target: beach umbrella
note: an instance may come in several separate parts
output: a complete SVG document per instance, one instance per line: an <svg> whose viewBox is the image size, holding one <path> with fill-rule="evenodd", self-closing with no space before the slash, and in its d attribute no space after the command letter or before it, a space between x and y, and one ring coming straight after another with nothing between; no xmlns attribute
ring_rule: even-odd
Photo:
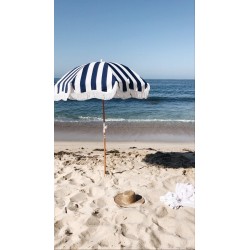
<svg viewBox="0 0 250 250"><path fill-rule="evenodd" d="M104 101L116 98L126 99L131 98L144 99L148 97L150 85L134 71L126 66L121 64L110 62L103 62L102 60L99 62L93 62L76 67L67 73L54 84L54 100L57 101L62 100L66 101L67 99L82 101L94 98L100 99L102 100L103 116L103 131L104 153L104 176L106 172L106 130L107 126L105 124L105 112Z"/></svg>

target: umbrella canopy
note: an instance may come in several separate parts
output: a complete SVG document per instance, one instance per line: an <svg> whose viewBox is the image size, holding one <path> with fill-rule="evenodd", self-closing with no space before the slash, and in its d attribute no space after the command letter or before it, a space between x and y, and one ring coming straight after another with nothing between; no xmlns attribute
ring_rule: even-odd
<svg viewBox="0 0 250 250"><path fill-rule="evenodd" d="M79 66L70 71L55 83L54 88L54 100L57 101L62 100L66 101L68 99L81 101L93 98L102 99L103 107L103 130L104 152L104 176L106 172L106 132L105 117L104 100L109 100L113 98L120 98L124 99L131 98L143 99L148 97L150 85L135 72L126 66L116 63L109 62L104 62L94 62Z"/></svg>
<svg viewBox="0 0 250 250"><path fill-rule="evenodd" d="M105 100L109 100L113 98L119 98L126 99L131 97L140 99L147 98L150 89L150 85L135 72L129 68L121 64L108 62L92 62L75 68L67 73L54 85L55 91L54 97L55 101L71 99L72 100L85 100L95 98Z"/></svg>

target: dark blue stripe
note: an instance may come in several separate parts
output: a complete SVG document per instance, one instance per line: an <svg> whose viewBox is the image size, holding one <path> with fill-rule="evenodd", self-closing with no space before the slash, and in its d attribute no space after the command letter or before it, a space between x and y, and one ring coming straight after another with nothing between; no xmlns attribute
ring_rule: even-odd
<svg viewBox="0 0 250 250"><path fill-rule="evenodd" d="M61 84L63 84L62 87L62 91L64 91L65 82L73 75L75 74L75 71L76 73L79 67L80 69L80 66L76 67L72 70L65 76L59 80L58 85L59 85L58 88L58 92L59 94L59 89Z"/></svg>
<svg viewBox="0 0 250 250"><path fill-rule="evenodd" d="M75 80L78 73L84 66L80 66L77 71L76 73L75 71L75 73L71 78L69 82L73 83L72 84L73 89L75 90Z"/></svg>
<svg viewBox="0 0 250 250"><path fill-rule="evenodd" d="M61 83L66 77L68 77L69 74L73 72L73 71L79 67L81 66L78 66L76 67L66 74L66 75L59 79L57 83Z"/></svg>
<svg viewBox="0 0 250 250"><path fill-rule="evenodd" d="M69 92L68 91L68 85L71 83L74 90L75 90L75 79L74 77L72 82L70 82L70 81L66 83L65 89L65 93ZM76 77L76 76L75 75L75 77Z"/></svg>
<svg viewBox="0 0 250 250"><path fill-rule="evenodd" d="M75 77L72 82L72 86L75 91Z"/></svg>
<svg viewBox="0 0 250 250"><path fill-rule="evenodd" d="M67 80L63 81L63 82L62 85L63 83L62 88L62 93L64 91L65 81Z"/></svg>
<svg viewBox="0 0 250 250"><path fill-rule="evenodd" d="M86 92L86 78L88 69L90 64L88 64L84 66L81 77L80 83L80 87L81 93Z"/></svg>
<svg viewBox="0 0 250 250"><path fill-rule="evenodd" d="M91 79L91 90L96 90L96 81L97 73L100 62L96 62L98 63L94 63L96 64L94 65Z"/></svg>
<svg viewBox="0 0 250 250"><path fill-rule="evenodd" d="M145 89L146 89L148 84L147 83L143 78L141 78L145 84Z"/></svg>
<svg viewBox="0 0 250 250"><path fill-rule="evenodd" d="M112 76L112 88L117 80L113 74Z"/></svg>
<svg viewBox="0 0 250 250"><path fill-rule="evenodd" d="M65 81L65 83L69 83L72 82L72 78L74 80L79 71L83 68L82 67L83 66L78 67L78 69L74 70L76 71L72 73L71 76L68 77L67 81ZM64 83L63 86L62 91L64 91Z"/></svg>
<svg viewBox="0 0 250 250"><path fill-rule="evenodd" d="M120 74L110 62L109 65L112 69L118 76L121 80L123 85L123 92L127 92L127 89L126 82L122 76Z"/></svg>
<svg viewBox="0 0 250 250"><path fill-rule="evenodd" d="M112 69L118 76L121 80L122 82L122 83L126 84L126 81L125 80L116 69L112 64L109 64L109 65Z"/></svg>
<svg viewBox="0 0 250 250"><path fill-rule="evenodd" d="M129 80L129 87L130 89L134 89L133 82L132 80L128 75L122 68L119 64L113 63L121 70L119 71L123 71L122 72Z"/></svg>
<svg viewBox="0 0 250 250"><path fill-rule="evenodd" d="M104 64L102 75L102 81L101 79L102 87L102 91L107 92L107 75L108 65L109 64L105 63Z"/></svg>
<svg viewBox="0 0 250 250"><path fill-rule="evenodd" d="M122 66L126 68L131 75L133 76L137 83L138 91L140 91L141 93L142 89L141 82L140 81L136 76L127 66L123 65Z"/></svg>
<svg viewBox="0 0 250 250"><path fill-rule="evenodd" d="M69 82L67 82L66 85L65 89L65 93L69 92L68 91L68 88Z"/></svg>
<svg viewBox="0 0 250 250"><path fill-rule="evenodd" d="M59 94L60 86L60 82L57 86L57 94Z"/></svg>

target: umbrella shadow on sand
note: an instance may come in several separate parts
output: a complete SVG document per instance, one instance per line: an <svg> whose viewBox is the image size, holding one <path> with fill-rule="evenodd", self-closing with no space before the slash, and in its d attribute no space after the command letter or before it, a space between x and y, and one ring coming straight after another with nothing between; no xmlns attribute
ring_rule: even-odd
<svg viewBox="0 0 250 250"><path fill-rule="evenodd" d="M176 169L181 168L194 168L195 166L195 152L191 151L185 152L164 152L158 151L152 154L147 154L143 160L145 162L153 165L157 165L166 168L172 168Z"/></svg>

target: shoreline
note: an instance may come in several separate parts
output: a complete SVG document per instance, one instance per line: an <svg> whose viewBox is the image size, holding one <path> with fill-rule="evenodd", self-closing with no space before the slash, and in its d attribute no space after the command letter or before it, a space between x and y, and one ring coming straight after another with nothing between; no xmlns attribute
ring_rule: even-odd
<svg viewBox="0 0 250 250"><path fill-rule="evenodd" d="M107 127L106 134L107 141L114 142L132 142L130 143L139 142L180 142L178 143L187 142L194 142L195 136L195 123L193 122L135 122L121 121L119 122L106 122ZM102 134L103 128L103 124L100 120L99 122L54 122L54 141L91 141L95 142L102 141L103 136Z"/></svg>

